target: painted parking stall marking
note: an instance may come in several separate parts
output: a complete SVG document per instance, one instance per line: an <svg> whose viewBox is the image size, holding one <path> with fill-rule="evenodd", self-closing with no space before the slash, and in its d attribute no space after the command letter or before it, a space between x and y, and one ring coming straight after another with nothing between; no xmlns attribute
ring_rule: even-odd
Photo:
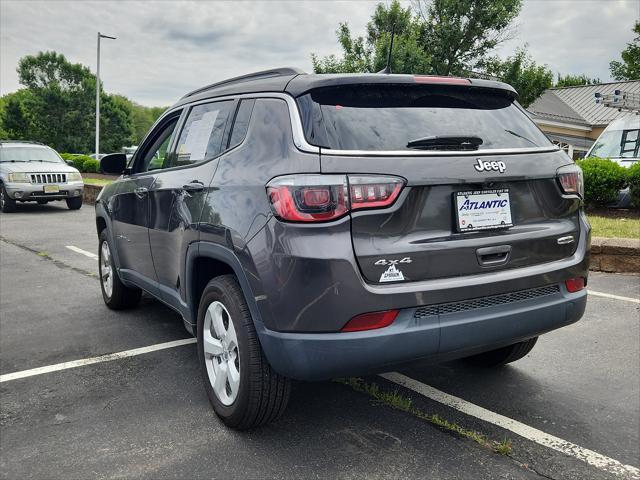
<svg viewBox="0 0 640 480"><path fill-rule="evenodd" d="M640 469L630 465L626 465L616 460L572 443L502 415L489 410L420 382L397 372L392 372L379 375L384 379L411 390L425 397L443 404L466 414L508 430L526 439L568 455L579 459L591 465L614 474L640 480Z"/></svg>
<svg viewBox="0 0 640 480"><path fill-rule="evenodd" d="M631 297L621 296L611 294L607 293L590 290L588 290L588 294L591 295L606 298L634 303L640 304L640 299Z"/></svg>
<svg viewBox="0 0 640 480"><path fill-rule="evenodd" d="M102 363L121 359L181 346L196 343L196 338L187 338L153 345L99 356L67 362L1 375L0 376L0 383L43 374L74 368L98 363Z"/></svg>
<svg viewBox="0 0 640 480"><path fill-rule="evenodd" d="M72 245L67 245L66 248L70 250L88 257L94 259L99 259L98 255L88 251L79 248Z"/></svg>

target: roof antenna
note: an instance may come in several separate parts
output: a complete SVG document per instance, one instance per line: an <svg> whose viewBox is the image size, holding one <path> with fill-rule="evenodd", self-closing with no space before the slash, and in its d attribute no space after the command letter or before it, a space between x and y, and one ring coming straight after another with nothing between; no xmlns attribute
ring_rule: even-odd
<svg viewBox="0 0 640 480"><path fill-rule="evenodd" d="M393 45L395 33L395 22L392 26L390 45L389 47L387 61L385 68L377 73L382 74L391 74L391 67L390 69L391 62L391 58Z"/></svg>

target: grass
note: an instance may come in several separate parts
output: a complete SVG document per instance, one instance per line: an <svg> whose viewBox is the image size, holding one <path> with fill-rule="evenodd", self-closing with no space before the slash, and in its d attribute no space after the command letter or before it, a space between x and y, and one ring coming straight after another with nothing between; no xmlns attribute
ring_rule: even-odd
<svg viewBox="0 0 640 480"><path fill-rule="evenodd" d="M640 238L640 218L620 217L608 217L597 215L587 215L592 228L592 235L599 237L607 237L611 238L615 237L632 238Z"/></svg>
<svg viewBox="0 0 640 480"><path fill-rule="evenodd" d="M348 378L337 379L336 381L352 388L353 390L364 393L372 397L377 401L392 408L411 414L434 425L439 428L469 439L501 455L510 455L512 448L512 444L511 440L507 439L500 441L489 440L485 435L465 428L455 423L453 423L435 414L428 414L413 405L412 399L401 394L397 390L391 391L381 390L377 384L373 383L368 383L362 379L352 377Z"/></svg>
<svg viewBox="0 0 640 480"><path fill-rule="evenodd" d="M96 178L88 178L84 177L82 181L86 184L94 185L103 186L110 184L114 181L113 180Z"/></svg>

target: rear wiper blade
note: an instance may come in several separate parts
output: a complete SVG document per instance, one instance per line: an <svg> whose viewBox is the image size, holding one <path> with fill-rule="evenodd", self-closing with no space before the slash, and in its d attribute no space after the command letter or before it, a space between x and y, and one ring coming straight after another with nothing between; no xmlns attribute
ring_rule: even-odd
<svg viewBox="0 0 640 480"><path fill-rule="evenodd" d="M443 149L450 150L477 150L478 148L483 142L482 138L475 136L455 136L433 136L425 137L409 141L407 144L407 148L411 148L435 150Z"/></svg>

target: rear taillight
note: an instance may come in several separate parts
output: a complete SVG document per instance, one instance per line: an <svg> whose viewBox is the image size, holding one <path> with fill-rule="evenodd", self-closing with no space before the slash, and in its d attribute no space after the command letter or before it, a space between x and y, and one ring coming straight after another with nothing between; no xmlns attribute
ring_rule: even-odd
<svg viewBox="0 0 640 480"><path fill-rule="evenodd" d="M281 220L296 222L317 222L335 220L345 215L351 210L370 208L384 208L394 204L404 185L404 180L396 177L371 175L367 176L325 175L303 174L278 177L267 184L267 192L274 214Z"/></svg>
<svg viewBox="0 0 640 480"><path fill-rule="evenodd" d="M577 277L575 278L569 279L565 281L565 285L569 293L575 293L584 289L585 287L585 277Z"/></svg>
<svg viewBox="0 0 640 480"><path fill-rule="evenodd" d="M583 172L577 165L573 164L561 167L557 171L557 178L564 193L570 195L578 195L583 199L584 193Z"/></svg>
<svg viewBox="0 0 640 480"><path fill-rule="evenodd" d="M389 310L387 311L375 312L362 314L352 318L341 329L342 332L350 332L372 330L386 327L392 324L395 320L400 310Z"/></svg>

